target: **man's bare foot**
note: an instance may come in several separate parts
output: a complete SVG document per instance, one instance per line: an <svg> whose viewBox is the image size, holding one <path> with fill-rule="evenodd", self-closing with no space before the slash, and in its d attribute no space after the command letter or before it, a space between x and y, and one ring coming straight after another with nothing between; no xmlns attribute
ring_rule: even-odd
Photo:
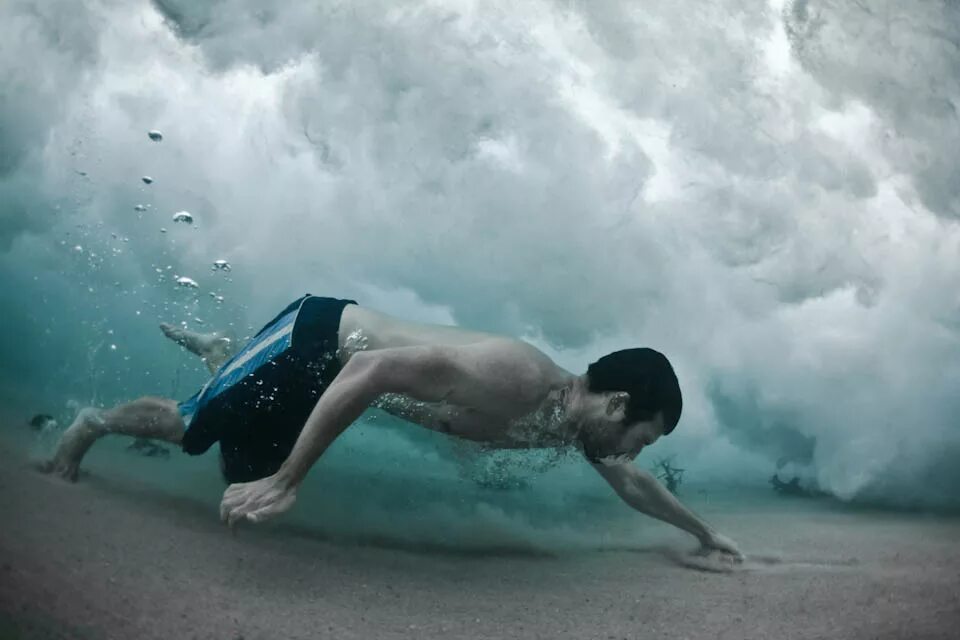
<svg viewBox="0 0 960 640"><path fill-rule="evenodd" d="M38 465L39 470L46 473L54 473L69 481L73 482L77 479L80 462L85 454L94 443L98 439L106 433L100 411L92 408L85 408L80 411L74 421L62 435L53 458Z"/></svg>
<svg viewBox="0 0 960 640"><path fill-rule="evenodd" d="M188 350L206 360L213 361L223 361L233 347L230 339L217 332L202 334L177 327L169 323L161 323L160 327L166 337L183 346Z"/></svg>

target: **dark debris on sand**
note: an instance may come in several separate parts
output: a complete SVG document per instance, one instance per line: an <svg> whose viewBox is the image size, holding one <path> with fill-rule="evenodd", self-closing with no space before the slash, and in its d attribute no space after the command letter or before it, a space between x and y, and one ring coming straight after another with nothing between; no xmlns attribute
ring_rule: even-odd
<svg viewBox="0 0 960 640"><path fill-rule="evenodd" d="M56 425L56 421L51 415L43 413L38 413L31 418L28 423L32 430L41 431Z"/></svg>

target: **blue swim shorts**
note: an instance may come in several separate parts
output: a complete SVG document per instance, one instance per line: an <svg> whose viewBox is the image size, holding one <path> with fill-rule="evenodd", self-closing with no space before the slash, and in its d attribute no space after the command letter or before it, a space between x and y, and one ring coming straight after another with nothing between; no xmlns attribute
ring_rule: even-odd
<svg viewBox="0 0 960 640"><path fill-rule="evenodd" d="M308 294L290 304L217 371L201 390L177 406L187 427L182 440L182 448L187 454L200 455L219 442L223 475L229 483L253 481L275 473L290 452L306 420L322 393L339 373L340 365L337 354L340 317L345 306L356 301L314 296Z"/></svg>

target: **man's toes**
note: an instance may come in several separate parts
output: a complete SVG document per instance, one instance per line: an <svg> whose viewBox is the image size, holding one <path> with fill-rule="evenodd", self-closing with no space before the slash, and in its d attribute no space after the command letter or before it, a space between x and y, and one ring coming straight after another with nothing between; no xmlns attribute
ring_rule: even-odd
<svg viewBox="0 0 960 640"><path fill-rule="evenodd" d="M54 469L54 464L52 460L44 460L35 462L34 467L39 472L47 474L51 473Z"/></svg>
<svg viewBox="0 0 960 640"><path fill-rule="evenodd" d="M55 458L50 460L39 461L34 465L37 470L43 473L56 475L71 482L75 482L78 476L78 469L79 465L72 463L65 463Z"/></svg>
<svg viewBox="0 0 960 640"><path fill-rule="evenodd" d="M54 465L53 471L64 480L75 483L78 477L79 465L72 463L62 463Z"/></svg>

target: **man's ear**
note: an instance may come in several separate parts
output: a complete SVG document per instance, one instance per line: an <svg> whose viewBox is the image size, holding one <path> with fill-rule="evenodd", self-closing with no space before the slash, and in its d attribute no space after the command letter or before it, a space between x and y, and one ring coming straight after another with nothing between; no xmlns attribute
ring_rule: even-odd
<svg viewBox="0 0 960 640"><path fill-rule="evenodd" d="M626 411L630 398L629 394L625 392L614 392L611 396L608 402L606 410L606 414L611 417L615 417L622 420L625 417Z"/></svg>

